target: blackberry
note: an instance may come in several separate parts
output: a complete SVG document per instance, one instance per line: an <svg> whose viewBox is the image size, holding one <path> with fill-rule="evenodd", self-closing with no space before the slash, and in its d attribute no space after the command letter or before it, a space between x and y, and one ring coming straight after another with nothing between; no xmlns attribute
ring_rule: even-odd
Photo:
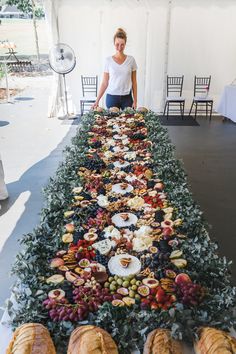
<svg viewBox="0 0 236 354"><path fill-rule="evenodd" d="M152 180L148 180L147 185L148 188L153 188L155 184L156 183Z"/></svg>
<svg viewBox="0 0 236 354"><path fill-rule="evenodd" d="M163 210L159 210L155 212L155 221L160 223L164 220L164 216L165 214Z"/></svg>
<svg viewBox="0 0 236 354"><path fill-rule="evenodd" d="M108 261L109 261L108 257L100 254L99 251L96 251L96 256L95 254L94 260L99 263L106 267L107 272L108 270Z"/></svg>

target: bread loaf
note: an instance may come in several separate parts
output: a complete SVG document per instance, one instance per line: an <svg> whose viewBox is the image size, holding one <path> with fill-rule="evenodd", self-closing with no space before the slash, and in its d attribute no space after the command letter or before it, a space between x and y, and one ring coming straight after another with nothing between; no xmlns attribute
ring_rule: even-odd
<svg viewBox="0 0 236 354"><path fill-rule="evenodd" d="M6 354L56 354L55 348L51 338L48 330L43 325L36 323L27 323L17 328L13 335L13 337L7 349Z"/></svg>
<svg viewBox="0 0 236 354"><path fill-rule="evenodd" d="M175 340L171 337L170 331L165 329L156 329L151 332L148 335L146 342L145 342L143 354L183 354L183 350L182 346L180 342Z"/></svg>
<svg viewBox="0 0 236 354"><path fill-rule="evenodd" d="M70 337L67 354L118 354L118 350L116 345L109 333L102 329L98 327L90 325L84 325L86 326L81 326L75 329L72 333Z"/></svg>
<svg viewBox="0 0 236 354"><path fill-rule="evenodd" d="M204 327L199 330L200 339L195 344L195 352L198 354L229 354L236 353L236 339L232 337L226 332L214 328L208 327Z"/></svg>

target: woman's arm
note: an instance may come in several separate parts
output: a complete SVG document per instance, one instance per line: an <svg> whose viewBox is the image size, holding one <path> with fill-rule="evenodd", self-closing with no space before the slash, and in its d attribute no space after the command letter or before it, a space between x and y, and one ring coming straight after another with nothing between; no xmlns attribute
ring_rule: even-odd
<svg viewBox="0 0 236 354"><path fill-rule="evenodd" d="M134 71L132 71L132 75L131 77L132 83L133 99L133 104L132 106L135 110L137 107L137 83L136 74L136 70Z"/></svg>
<svg viewBox="0 0 236 354"><path fill-rule="evenodd" d="M108 86L109 80L109 73L105 72L104 71L103 78L98 94L97 98L95 102L92 107L93 108L97 108L95 107L99 106L99 102L102 97Z"/></svg>

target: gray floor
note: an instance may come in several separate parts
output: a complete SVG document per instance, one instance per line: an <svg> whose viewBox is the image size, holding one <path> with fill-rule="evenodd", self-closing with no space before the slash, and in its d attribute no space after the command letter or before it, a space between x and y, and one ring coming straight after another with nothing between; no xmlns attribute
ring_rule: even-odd
<svg viewBox="0 0 236 354"><path fill-rule="evenodd" d="M219 253L225 256L229 259L233 260L232 271L233 281L236 286L236 254L235 250L236 240L236 183L236 125L230 121L225 122L219 117L213 117L211 122L203 117L198 118L199 126L169 126L168 129L171 140L176 147L176 156L182 160L188 176L189 185L195 199L204 213L205 218L211 226L210 233L211 239L217 241L219 245Z"/></svg>

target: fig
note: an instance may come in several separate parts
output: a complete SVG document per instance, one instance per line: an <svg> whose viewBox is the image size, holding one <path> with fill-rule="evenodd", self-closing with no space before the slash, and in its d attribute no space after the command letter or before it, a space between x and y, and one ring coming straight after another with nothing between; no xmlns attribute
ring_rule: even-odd
<svg viewBox="0 0 236 354"><path fill-rule="evenodd" d="M48 295L49 297L49 298L53 299L57 299L57 300L61 299L65 297L65 292L61 289L58 288L58 289L51 290Z"/></svg>
<svg viewBox="0 0 236 354"><path fill-rule="evenodd" d="M96 233L89 232L85 234L84 235L84 239L87 241L94 241L98 238L98 234Z"/></svg>
<svg viewBox="0 0 236 354"><path fill-rule="evenodd" d="M192 282L191 279L188 274L185 273L181 273L177 275L175 279L175 283L178 284L186 283L191 282Z"/></svg>

